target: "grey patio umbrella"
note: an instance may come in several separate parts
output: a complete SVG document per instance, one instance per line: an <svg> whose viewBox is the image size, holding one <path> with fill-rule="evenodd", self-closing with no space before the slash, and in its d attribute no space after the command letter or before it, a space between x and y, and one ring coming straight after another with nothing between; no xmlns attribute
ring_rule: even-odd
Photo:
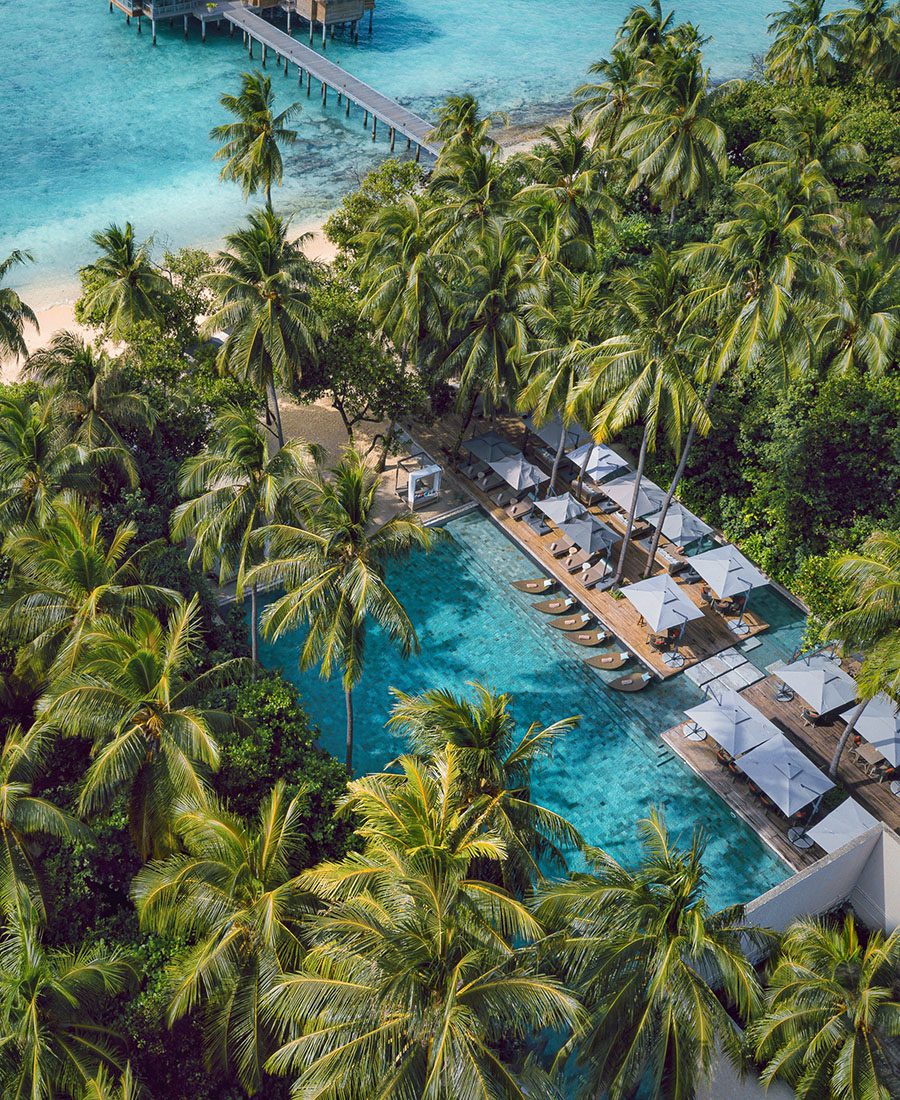
<svg viewBox="0 0 900 1100"><path fill-rule="evenodd" d="M491 461L487 464L514 489L518 491L534 488L548 481L550 477L538 467L527 460L522 454L518 453L511 456L501 458L495 461Z"/></svg>
<svg viewBox="0 0 900 1100"><path fill-rule="evenodd" d="M494 431L489 431L464 442L461 447L477 458L487 463L491 463L505 457L512 456L520 453L517 447Z"/></svg>
<svg viewBox="0 0 900 1100"><path fill-rule="evenodd" d="M628 463L609 447L589 441L566 452L567 458L578 467L579 472L584 471L584 475L594 481L599 481L604 478L628 468Z"/></svg>
<svg viewBox="0 0 900 1100"><path fill-rule="evenodd" d="M583 505L579 502L568 492L560 495L549 497L535 502L535 507L545 514L551 521L558 525L571 521L584 514L586 510Z"/></svg>
<svg viewBox="0 0 900 1100"><path fill-rule="evenodd" d="M808 830L808 835L827 853L833 852L878 825L878 820L849 796L838 807Z"/></svg>
<svg viewBox="0 0 900 1100"><path fill-rule="evenodd" d="M775 674L802 698L815 713L825 714L854 701L856 697L856 682L832 660L824 655L817 654L799 660L778 670Z"/></svg>
<svg viewBox="0 0 900 1100"><path fill-rule="evenodd" d="M677 546L683 547L697 541L712 530L709 526L677 502L672 502L662 524L662 534ZM646 517L648 523L656 528L659 524L662 513L661 509Z"/></svg>
<svg viewBox="0 0 900 1100"><path fill-rule="evenodd" d="M683 627L686 622L703 617L703 611L684 595L667 574L661 574L622 588L622 593L640 613L652 631L662 632L674 627Z"/></svg>
<svg viewBox="0 0 900 1100"><path fill-rule="evenodd" d="M522 418L529 431L538 436L549 449L555 452L559 445L561 433L564 437L563 445L564 450L578 445L590 438L589 434L576 424L563 427L561 420L558 416L552 420L539 426L534 426L532 414L527 414Z"/></svg>
<svg viewBox="0 0 900 1100"><path fill-rule="evenodd" d="M778 733L744 755L740 762L740 768L778 807L788 817L792 816L836 785L818 769L782 734Z"/></svg>
<svg viewBox="0 0 900 1100"><path fill-rule="evenodd" d="M753 588L762 586L768 583L767 578L734 546L729 544L724 546L718 546L690 558L690 565L706 582L717 596L722 599L745 593Z"/></svg>
<svg viewBox="0 0 900 1100"><path fill-rule="evenodd" d="M635 472L631 471L603 484L602 492L626 512L630 511L636 476ZM665 491L647 478L642 478L635 514L639 518L661 510L666 495Z"/></svg>
<svg viewBox="0 0 900 1100"><path fill-rule="evenodd" d="M900 707L882 692L867 702L865 708L856 720L855 731L875 748L895 767L900 765ZM841 713L841 718L848 722L856 708L855 706Z"/></svg>
<svg viewBox="0 0 900 1100"><path fill-rule="evenodd" d="M580 517L561 524L561 530L579 548L591 554L609 550L612 546L620 541L620 537L605 524L588 513Z"/></svg>
<svg viewBox="0 0 900 1100"><path fill-rule="evenodd" d="M779 733L778 729L759 711L732 689L725 689L697 706L684 711L691 719L733 757L739 756Z"/></svg>

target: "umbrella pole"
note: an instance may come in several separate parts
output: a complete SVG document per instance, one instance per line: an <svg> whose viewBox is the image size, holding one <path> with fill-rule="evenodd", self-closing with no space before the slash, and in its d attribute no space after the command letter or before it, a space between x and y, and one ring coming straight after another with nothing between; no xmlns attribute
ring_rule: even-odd
<svg viewBox="0 0 900 1100"><path fill-rule="evenodd" d="M736 634L740 636L747 634L750 628L744 621L744 616L748 606L752 588L748 588L745 595L745 601L738 619L736 623L731 626L731 630Z"/></svg>

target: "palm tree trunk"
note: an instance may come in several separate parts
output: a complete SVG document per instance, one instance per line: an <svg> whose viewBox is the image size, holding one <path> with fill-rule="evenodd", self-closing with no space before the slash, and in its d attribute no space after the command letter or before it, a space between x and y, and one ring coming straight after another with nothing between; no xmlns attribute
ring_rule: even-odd
<svg viewBox="0 0 900 1100"><path fill-rule="evenodd" d="M258 588L256 583L251 584L251 657L254 667L253 673L255 678L256 672L256 666L258 662L258 630L257 607Z"/></svg>
<svg viewBox="0 0 900 1100"><path fill-rule="evenodd" d="M383 438L379 458L376 467L376 472L380 474L385 470L388 453L393 441L393 438L396 427L396 420L392 418L389 422L388 428Z"/></svg>
<svg viewBox="0 0 900 1100"><path fill-rule="evenodd" d="M267 177L266 182L266 201L267 207L271 212L272 208L272 202L271 179Z"/></svg>
<svg viewBox="0 0 900 1100"><path fill-rule="evenodd" d="M478 389L474 390L469 403L468 409L463 421L452 451L452 457L457 458L466 431L473 416L478 397Z"/></svg>
<svg viewBox="0 0 900 1100"><path fill-rule="evenodd" d="M277 437L278 438L279 448L283 447L285 442L277 394L273 378L270 384L270 392L275 420Z"/></svg>
<svg viewBox="0 0 900 1100"><path fill-rule="evenodd" d="M634 524L636 510L642 479L648 447L650 429L649 422L645 427L642 440L636 472L635 486L626 524L626 529L617 565L614 584L620 584L623 576L626 555Z"/></svg>
<svg viewBox="0 0 900 1100"><path fill-rule="evenodd" d="M838 742L829 767L829 777L833 779L837 778L837 771L841 757L851 734L852 734L859 719L862 715L867 705L868 700L858 704L847 721L846 726Z"/></svg>
<svg viewBox="0 0 900 1100"><path fill-rule="evenodd" d="M560 463L564 448L566 433L561 421L560 441L557 448L552 468L548 491L548 495L553 495L556 491L556 482Z"/></svg>
<svg viewBox="0 0 900 1100"><path fill-rule="evenodd" d="M346 718L347 722L346 733L346 766L348 773L352 774L353 741L354 733L354 719L353 710L352 687L346 687L345 692Z"/></svg>

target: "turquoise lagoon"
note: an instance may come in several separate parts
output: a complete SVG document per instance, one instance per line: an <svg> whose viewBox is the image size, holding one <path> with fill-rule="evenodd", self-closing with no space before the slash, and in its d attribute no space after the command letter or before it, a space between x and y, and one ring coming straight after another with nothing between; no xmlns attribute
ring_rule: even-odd
<svg viewBox="0 0 900 1100"><path fill-rule="evenodd" d="M465 692L468 681L477 680L512 695L516 719L522 729L532 722L549 723L571 716L582 716L578 727L559 741L552 758L542 763L534 780L537 800L570 818L590 843L604 847L622 861L634 861L639 851L635 824L653 805L661 807L672 830L686 839L696 825L705 830L711 899L718 905L751 899L785 878L790 872L709 788L664 747L657 734L681 721L683 709L700 701L701 693L681 674L631 697L611 691L604 683L619 673L597 673L582 664L585 653L548 626L546 617L533 610L528 597L510 588L509 581L534 574L535 566L484 514L472 513L447 524L448 538L434 549L392 569L391 582L417 627L422 653L404 661L376 631L370 636L364 675L355 692L356 731L354 763L357 774L382 769L405 749L402 741L384 728L391 707L391 686L411 693L437 686ZM262 645L261 658L268 667L280 667L298 687L303 703L320 730L322 745L343 758L346 718L340 681L322 681L315 670L300 672L297 667L298 637ZM766 588L755 605L772 626L763 645L747 654L761 665L791 655L802 631L802 617L790 604Z"/></svg>
<svg viewBox="0 0 900 1100"><path fill-rule="evenodd" d="M160 30L158 49L117 11L110 15L106 0L0 0L0 28L6 60L0 95L0 256L14 246L31 249L37 262L18 278L33 304L43 307L71 294L74 270L92 255L89 233L113 220L131 219L141 235L155 234L159 247L214 243L240 218L245 207L235 186L219 184L207 132L222 119L218 98L248 65L238 37L212 33L202 46L196 22L186 42L179 28ZM374 35L361 32L358 47L334 38L327 55L372 85L429 117L447 93L474 92L487 109L506 109L515 123L543 121L571 102L571 90L584 79L589 64L607 51L629 0L445 0L378 0ZM323 109L317 94L299 95L296 81L271 70L282 105L302 97L298 144L287 155L287 180L278 200L301 225L327 212L369 167L388 152L385 142L372 143L355 111L347 121L334 101ZM706 55L715 76L741 75L765 45L766 16L773 0L687 0L677 5L678 18L695 20L711 38Z"/></svg>

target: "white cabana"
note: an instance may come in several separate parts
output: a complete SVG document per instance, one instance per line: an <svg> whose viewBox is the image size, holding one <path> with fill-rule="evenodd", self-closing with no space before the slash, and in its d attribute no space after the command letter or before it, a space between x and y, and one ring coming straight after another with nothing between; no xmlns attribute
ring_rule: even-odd
<svg viewBox="0 0 900 1100"><path fill-rule="evenodd" d="M690 545L711 532L712 528L681 505L673 501L670 506L662 523L662 534L669 540L679 547ZM662 513L661 509L646 517L648 523L655 527L659 526Z"/></svg>
<svg viewBox="0 0 900 1100"><path fill-rule="evenodd" d="M539 426L534 425L533 414L527 414L522 418L528 430L537 436L549 449L555 453L559 446L561 434L563 438L563 446L564 450L577 446L590 439L590 435L577 424L568 425L564 427L558 416Z"/></svg>
<svg viewBox="0 0 900 1100"><path fill-rule="evenodd" d="M505 457L513 456L519 453L518 449L514 445L494 431L489 431L463 442L462 448L477 458L487 463L491 463Z"/></svg>
<svg viewBox="0 0 900 1100"><path fill-rule="evenodd" d="M815 825L807 830L807 835L828 853L834 852L853 839L865 833L878 824L877 819L852 798L848 798L834 810Z"/></svg>
<svg viewBox="0 0 900 1100"><path fill-rule="evenodd" d="M599 481L615 473L628 469L628 462L605 444L597 444L589 441L567 452L566 457L577 466L580 474L583 470L584 476L594 481Z"/></svg>
<svg viewBox="0 0 900 1100"><path fill-rule="evenodd" d="M810 762L786 737L778 733L742 756L739 767L778 807L786 816L791 817L834 786L833 782Z"/></svg>
<svg viewBox="0 0 900 1100"><path fill-rule="evenodd" d="M855 724L855 730L895 767L900 766L900 707L883 693L879 693L868 702ZM847 722L857 708L854 706L841 713L841 718Z"/></svg>
<svg viewBox="0 0 900 1100"><path fill-rule="evenodd" d="M833 659L821 654L816 654L806 658L802 658L778 670L776 674L781 680L806 702L811 709L818 714L825 714L856 700L856 683Z"/></svg>
<svg viewBox="0 0 900 1100"><path fill-rule="evenodd" d="M722 599L745 593L753 588L762 586L768 583L767 578L734 546L729 544L724 546L718 546L690 558L690 565L703 579L717 596Z"/></svg>
<svg viewBox="0 0 900 1100"><path fill-rule="evenodd" d="M626 512L630 512L634 491L636 475L633 470L601 485L602 492ZM638 518L660 511L666 495L665 491L647 478L642 478L635 514Z"/></svg>
<svg viewBox="0 0 900 1100"><path fill-rule="evenodd" d="M764 715L732 689L724 689L697 706L686 710L685 714L733 757L739 757L780 732Z"/></svg>
<svg viewBox="0 0 900 1100"><path fill-rule="evenodd" d="M703 617L703 611L684 595L667 574L661 574L621 588L622 593L639 612L653 632L662 632L675 627L683 627L687 621Z"/></svg>
<svg viewBox="0 0 900 1100"><path fill-rule="evenodd" d="M620 537L606 525L588 513L582 516L560 525L563 534L571 540L576 546L585 551L592 554L609 550L613 545L620 541Z"/></svg>
<svg viewBox="0 0 900 1100"><path fill-rule="evenodd" d="M584 514L587 509L568 492L560 495L549 497L535 502L535 507L545 514L551 521L558 525L574 519Z"/></svg>
<svg viewBox="0 0 900 1100"><path fill-rule="evenodd" d="M520 453L494 461L490 461L488 465L516 491L521 491L536 487L548 481L550 477L538 467L530 462Z"/></svg>

